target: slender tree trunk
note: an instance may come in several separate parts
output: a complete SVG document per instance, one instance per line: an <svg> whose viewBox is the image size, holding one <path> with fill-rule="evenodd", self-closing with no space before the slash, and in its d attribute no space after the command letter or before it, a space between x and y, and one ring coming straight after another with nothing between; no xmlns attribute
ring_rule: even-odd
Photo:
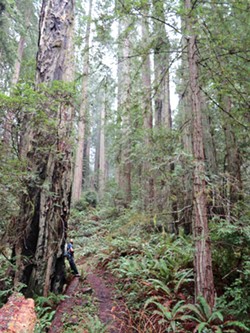
<svg viewBox="0 0 250 333"><path fill-rule="evenodd" d="M178 108L180 111L182 118L182 123L181 127L182 135L182 140L184 151L191 156L192 155L193 135L193 121L192 117L191 96L191 91L189 81L189 70L187 52L187 42L184 37L182 40L182 47L183 49L181 61L181 84L179 96L179 103ZM190 234L192 231L192 211L193 191L193 187L192 172L186 172L183 176L183 189L180 196L178 196L178 201L182 203L183 210L183 214L181 218L184 229L185 234ZM184 35L187 24L187 20L186 17L182 17L181 20L182 31ZM186 169L186 164L182 166Z"/></svg>
<svg viewBox="0 0 250 333"><path fill-rule="evenodd" d="M11 85L14 86L18 83L20 74L21 64L23 56L24 47L25 41L25 37L21 35L18 43L17 56L15 61L13 74L12 81ZM13 112L9 110L7 114L6 113L6 117L4 125L4 129L3 140L6 146L9 147L11 143L12 127L14 116Z"/></svg>
<svg viewBox="0 0 250 333"><path fill-rule="evenodd" d="M122 137L122 141L120 153L118 159L118 167L119 169L117 173L118 175L119 189L123 192L124 196L124 204L126 207L130 203L132 198L131 191L131 163L129 159L130 149L129 126L130 128L130 110L131 98L130 57L130 48L131 46L129 32L129 22L121 19L119 22L119 28L120 44L118 52L118 111L121 117L122 121L122 127L121 131Z"/></svg>
<svg viewBox="0 0 250 333"><path fill-rule="evenodd" d="M86 189L90 187L90 178L89 180L90 174L90 138L88 134L86 133L84 146L83 157L83 189Z"/></svg>
<svg viewBox="0 0 250 333"><path fill-rule="evenodd" d="M101 117L102 110L103 104L102 106L103 103L101 94L100 93L99 109L98 111L99 117L97 125L96 135L95 154L94 173L94 179L95 187L95 191L99 192L100 186L100 167L101 143L101 122L102 124Z"/></svg>
<svg viewBox="0 0 250 333"><path fill-rule="evenodd" d="M102 198L104 194L105 183L106 179L106 161L105 142L105 120L106 108L105 93L104 95L104 100L101 107L101 118L100 137L100 153L99 172L99 194L100 198Z"/></svg>
<svg viewBox="0 0 250 333"><path fill-rule="evenodd" d="M189 34L188 41L188 55L190 79L191 96L192 102L193 124L193 153L195 161L193 190L194 196L194 212L193 229L195 244L195 256L194 260L195 276L195 290L196 300L199 295L204 297L212 309L214 307L215 295L212 265L210 242L208 225L207 208L206 188L205 177L205 165L202 122L201 105L201 95L199 83L198 62L197 36L193 32L193 25L195 23L192 17L192 11L191 0L185 0L185 5L188 17L188 26L187 26Z"/></svg>
<svg viewBox="0 0 250 333"><path fill-rule="evenodd" d="M29 125L24 142L23 156L28 162L28 169L31 175L27 180L27 192L21 197L21 209L17 224L16 247L15 245L16 266L15 283L22 282L27 285L27 294L35 294L47 296L49 291L61 292L65 277L65 267L63 253L70 205L71 179L71 146L70 141L73 113L73 108L70 103L70 95L66 91L57 112L47 104L45 111L48 118L52 118L56 122L56 126L50 131L46 126L41 128L32 128L32 119L29 119ZM37 89L39 89L39 84L51 85L52 81L56 80L68 82L72 81L74 65L72 56L73 51L74 0L57 0L51 1L43 0L40 16L40 31L37 58L37 73L36 77Z"/></svg>
<svg viewBox="0 0 250 333"><path fill-rule="evenodd" d="M72 193L72 202L73 204L80 199L82 193L83 181L83 157L85 136L86 126L87 101L88 100L87 93L88 88L89 66L89 58L90 36L90 31L92 11L92 0L89 0L89 7L88 20L86 32L84 54L84 67L83 71L82 92L82 99L79 113L78 130L78 138L76 150L76 154L75 161L73 182Z"/></svg>
<svg viewBox="0 0 250 333"><path fill-rule="evenodd" d="M142 105L144 124L143 122L145 133L144 140L146 148L150 153L150 148L152 140L151 138L152 132L153 122L152 99L151 73L151 64L149 52L146 47L146 50L142 60L143 61L142 70L142 78L143 98ZM148 208L152 211L154 200L154 180L151 172L150 171L150 164L146 157L143 166L143 175L142 175L144 191L144 208ZM149 32L148 22L143 18L142 25L142 39L145 46L148 44ZM145 17L148 13L148 9L144 9Z"/></svg>
<svg viewBox="0 0 250 333"><path fill-rule="evenodd" d="M167 33L165 29L165 25L162 23L165 21L164 10L164 6L163 1L153 0L153 5L154 17L160 18L158 19L162 21L154 20L154 33L155 37L154 48L154 71L155 75L154 86L155 117L155 126L163 126L167 128L172 128L172 122L170 100L169 68L170 64L169 53L170 49L170 45Z"/></svg>
<svg viewBox="0 0 250 333"><path fill-rule="evenodd" d="M236 137L230 122L230 119L225 119L224 124L224 129L226 149L225 164L225 171L227 178L227 200L228 204L227 211L227 219L230 220L232 212L234 206L237 201L241 199L242 195L242 190L243 184L242 186L241 171L241 159L240 155L239 148L236 141ZM224 97L223 104L224 107L229 115L231 113L232 105L230 97Z"/></svg>

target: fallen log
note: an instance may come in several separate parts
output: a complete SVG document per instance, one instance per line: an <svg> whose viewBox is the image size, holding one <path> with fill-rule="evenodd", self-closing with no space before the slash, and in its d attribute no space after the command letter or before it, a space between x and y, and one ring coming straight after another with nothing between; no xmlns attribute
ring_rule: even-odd
<svg viewBox="0 0 250 333"><path fill-rule="evenodd" d="M35 305L33 299L26 299L22 294L18 293L14 293L13 295L9 297L8 301L0 310L0 333L33 333L34 331L37 319L35 311Z"/></svg>

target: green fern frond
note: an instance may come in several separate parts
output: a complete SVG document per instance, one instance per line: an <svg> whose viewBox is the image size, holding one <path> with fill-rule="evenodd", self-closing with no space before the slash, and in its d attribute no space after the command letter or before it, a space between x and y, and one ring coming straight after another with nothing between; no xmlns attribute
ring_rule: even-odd
<svg viewBox="0 0 250 333"><path fill-rule="evenodd" d="M206 317L206 319L209 319L211 315L212 314L211 309L205 298L203 296L199 296L198 299L199 302L204 314Z"/></svg>
<svg viewBox="0 0 250 333"><path fill-rule="evenodd" d="M231 326L235 326L239 328L243 329L247 332L250 332L250 328L246 326L241 322L237 321L230 321L232 322L227 322L223 325L226 327Z"/></svg>
<svg viewBox="0 0 250 333"><path fill-rule="evenodd" d="M224 320L224 318L221 312L217 311L215 312L213 312L208 321L210 323L214 321L215 319L219 319L222 323Z"/></svg>
<svg viewBox="0 0 250 333"><path fill-rule="evenodd" d="M154 305L156 301L160 299L159 298L158 296L152 296L154 297L149 297L151 298L147 299L144 305L144 309L150 304L154 303Z"/></svg>
<svg viewBox="0 0 250 333"><path fill-rule="evenodd" d="M194 332L203 333L203 329L207 326L207 323L205 322L200 323L195 329Z"/></svg>
<svg viewBox="0 0 250 333"><path fill-rule="evenodd" d="M204 317L203 313L198 309L196 305L190 304L186 304L188 305L183 305L182 309L186 310L186 309L192 312L196 315L195 320L198 322L203 322L205 318Z"/></svg>
<svg viewBox="0 0 250 333"><path fill-rule="evenodd" d="M173 315L180 313L183 313L184 311L182 307L182 305L184 302L185 301L180 301L176 303L172 310Z"/></svg>
<svg viewBox="0 0 250 333"><path fill-rule="evenodd" d="M174 290L176 294L179 290L181 286L184 282L190 282L194 280L190 278L189 278L191 273L193 272L193 269L191 269L187 271L183 274L183 271L180 279L179 281L178 281L174 289ZM176 274L178 278L178 276L180 274Z"/></svg>
<svg viewBox="0 0 250 333"><path fill-rule="evenodd" d="M166 285L167 284L163 284L165 283L161 281L156 279L149 279L149 283L150 281L157 290L160 289L164 292L165 292L167 296L172 296L171 291Z"/></svg>

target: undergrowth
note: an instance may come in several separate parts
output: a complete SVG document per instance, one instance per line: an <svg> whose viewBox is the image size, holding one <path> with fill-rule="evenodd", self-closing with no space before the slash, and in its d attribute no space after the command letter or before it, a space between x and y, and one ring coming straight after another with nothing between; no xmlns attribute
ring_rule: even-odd
<svg viewBox="0 0 250 333"><path fill-rule="evenodd" d="M207 332L247 332L249 306L244 297L248 298L249 278L249 262L246 258L247 251L243 249L242 244L246 245L248 241L248 231L245 231L243 244L237 228L228 228L225 232L223 223L212 224L212 238L214 242L213 257L215 269L215 285L219 286L222 291L219 295L216 307L209 316L201 318L198 314L205 302L201 300L194 305L193 247L192 238L183 234L181 230L178 236L167 233L163 223L160 229L156 223L157 217L151 218L144 214L132 209L126 209L118 210L114 208L106 207L82 212L74 211L72 228L72 232L75 236L78 247L78 256L86 256L91 255L98 259L99 265L111 270L118 280L117 293L126 298L127 308L128 328L135 332ZM235 233L239 239L233 249L227 245L226 238L230 239ZM230 273L239 256L244 259L240 270L237 268ZM224 254L231 251L232 261L220 257L219 251ZM224 237L225 244L219 242L219 248L216 243L219 234ZM221 288L223 276L228 284ZM226 275L230 275L231 281Z"/></svg>

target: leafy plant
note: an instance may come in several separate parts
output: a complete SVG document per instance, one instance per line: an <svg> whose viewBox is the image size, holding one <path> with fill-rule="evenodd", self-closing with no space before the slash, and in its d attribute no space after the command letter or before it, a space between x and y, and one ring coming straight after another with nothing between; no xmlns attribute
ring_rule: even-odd
<svg viewBox="0 0 250 333"><path fill-rule="evenodd" d="M170 301L167 302L163 304L161 302L157 301L157 297L150 297L146 302L144 307L146 308L149 304L154 304L157 308L157 310L154 310L153 313L159 315L161 319L159 321L160 324L165 323L169 324L168 325L167 332L177 332L181 330L183 330L181 323L183 319L183 314L184 310L182 306L184 302L185 301L180 301L176 303L172 308L171 306L172 302Z"/></svg>
<svg viewBox="0 0 250 333"><path fill-rule="evenodd" d="M207 333L211 332L222 333L222 332L227 333L232 333L237 332L237 328L244 329L246 333L250 331L244 324L238 321L234 321L225 319L221 311L216 310L212 310L206 301L204 297L199 297L197 304L191 304L183 305L181 308L182 311L188 311L188 314L182 317L182 320L189 320L193 321L197 323L194 332L203 333Z"/></svg>
<svg viewBox="0 0 250 333"><path fill-rule="evenodd" d="M56 307L59 303L61 301L67 298L69 296L63 295L57 295L53 293L49 293L51 294L47 297L40 296L35 298L36 310L38 321L35 328L35 333L43 333L50 326L56 312Z"/></svg>

